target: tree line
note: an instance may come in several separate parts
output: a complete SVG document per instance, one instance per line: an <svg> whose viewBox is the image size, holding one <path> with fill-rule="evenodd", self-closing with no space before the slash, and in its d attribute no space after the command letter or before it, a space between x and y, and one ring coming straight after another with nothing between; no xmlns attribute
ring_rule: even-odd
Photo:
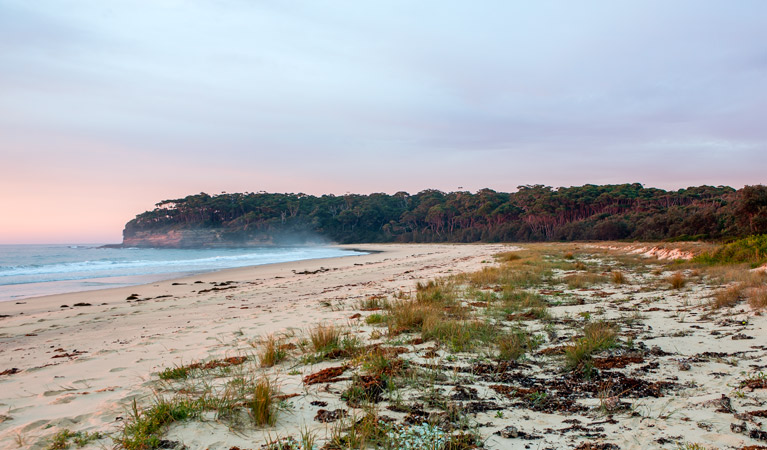
<svg viewBox="0 0 767 450"><path fill-rule="evenodd" d="M590 185L554 188L542 185L518 186L518 192L506 193L483 188L477 192L425 190L415 194L400 192L390 195L385 193L311 196L301 193L225 193L214 195L203 193L157 203L155 209L140 214L125 225L124 236L129 237L141 231L163 232L175 229L219 229L225 238L234 242L269 233L312 232L339 243L382 242L467 242L609 240L625 239L654 240L717 239L767 233L767 187L761 185L747 186L738 190L725 186L701 186L671 191L644 187L639 183L614 185Z"/></svg>

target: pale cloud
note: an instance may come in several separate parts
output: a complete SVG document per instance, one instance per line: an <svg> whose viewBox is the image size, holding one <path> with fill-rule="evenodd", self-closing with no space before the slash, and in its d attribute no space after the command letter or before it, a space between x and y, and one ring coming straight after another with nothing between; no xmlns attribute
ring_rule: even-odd
<svg viewBox="0 0 767 450"><path fill-rule="evenodd" d="M61 166L80 187L73 192L105 191L104 184L119 179L107 191L125 200L126 208L104 220L77 194L70 197L72 208L81 208L82 225L110 222L116 236L124 221L163 198L202 191L301 191L315 194L457 188L511 190L521 184L566 185L637 182L671 189L696 184L744 185L766 182L767 129L762 124L767 109L767 4L756 0L728 3L702 1L471 3L424 1L357 2L201 0L192 1L0 0L0 150L4 162L1 190L12 192L32 178L40 186L24 199L48 203L58 187L35 173L54 173ZM125 181L142 179L141 190ZM2 207L20 208L5 199Z"/></svg>

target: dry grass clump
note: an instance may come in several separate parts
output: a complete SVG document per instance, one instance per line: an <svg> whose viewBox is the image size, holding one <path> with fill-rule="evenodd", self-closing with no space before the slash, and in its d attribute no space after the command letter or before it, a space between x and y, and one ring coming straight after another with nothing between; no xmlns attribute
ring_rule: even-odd
<svg viewBox="0 0 767 450"><path fill-rule="evenodd" d="M573 260L575 257L573 253L574 252L566 252L564 255L564 259L571 260Z"/></svg>
<svg viewBox="0 0 767 450"><path fill-rule="evenodd" d="M271 367L285 359L287 356L287 352L281 347L279 341L273 334L269 334L260 344L261 350L258 356L260 366L265 368L267 367Z"/></svg>
<svg viewBox="0 0 767 450"><path fill-rule="evenodd" d="M248 402L248 408L253 422L257 425L274 425L277 417L277 402L275 402L275 392L270 381L266 377L256 382L253 388L252 397Z"/></svg>
<svg viewBox="0 0 767 450"><path fill-rule="evenodd" d="M493 341L498 336L498 329L490 323L477 320L446 320L441 317L430 317L423 324L421 332L422 338L426 340L433 340L449 346L452 350L457 352L469 350L476 347L478 343L487 344Z"/></svg>
<svg viewBox="0 0 767 450"><path fill-rule="evenodd" d="M751 307L755 309L762 309L767 307L767 287L761 287L752 290L748 298L748 302Z"/></svg>
<svg viewBox="0 0 767 450"><path fill-rule="evenodd" d="M481 270L475 272L458 275L449 279L455 283L464 283L476 288L487 288L491 286L518 287L525 287L538 284L551 276L552 262L543 258L541 254L529 251L516 251L514 252L506 252L495 255L498 260L502 261L501 266L491 267L485 267ZM422 285L422 288L428 288L430 285Z"/></svg>
<svg viewBox="0 0 767 450"><path fill-rule="evenodd" d="M404 332L420 330L424 323L429 320L442 317L445 314L443 308L437 304L424 304L408 300L394 302L390 304L386 320L390 334L395 335Z"/></svg>
<svg viewBox="0 0 767 450"><path fill-rule="evenodd" d="M509 262L518 260L522 259L518 251L508 251L504 252L498 253L494 255L495 259L501 262Z"/></svg>
<svg viewBox="0 0 767 450"><path fill-rule="evenodd" d="M704 273L712 279L723 284L735 282L742 283L750 287L757 287L763 285L767 280L767 271L751 271L747 265L741 264L739 265L713 266L703 268Z"/></svg>
<svg viewBox="0 0 767 450"><path fill-rule="evenodd" d="M376 310L384 308L386 305L386 299L381 296L370 296L360 301L359 305L361 310L366 311Z"/></svg>
<svg viewBox="0 0 767 450"><path fill-rule="evenodd" d="M612 271L611 274L613 283L616 284L620 285L627 284L628 280L624 273L620 271Z"/></svg>
<svg viewBox="0 0 767 450"><path fill-rule="evenodd" d="M593 273L583 273L581 274L568 275L564 279L569 288L574 289L579 289L588 287L597 284L601 284L607 281L606 277L602 275Z"/></svg>
<svg viewBox="0 0 767 450"><path fill-rule="evenodd" d="M616 344L617 338L617 327L613 324L603 321L586 324L584 328L584 336L566 347L565 350L566 368L571 369L578 369L585 373L589 373L591 368L590 363L592 354L612 347Z"/></svg>
<svg viewBox="0 0 767 450"><path fill-rule="evenodd" d="M671 285L671 288L675 289L679 289L683 288L686 284L687 280L682 272L676 272L665 280Z"/></svg>
<svg viewBox="0 0 767 450"><path fill-rule="evenodd" d="M504 360L517 360L523 356L529 351L538 347L541 342L524 330L520 329L515 329L499 337L498 341L499 359Z"/></svg>
<svg viewBox="0 0 767 450"><path fill-rule="evenodd" d="M591 343L595 351L606 349L611 347L615 344L617 337L617 325L603 321L586 324L584 330L584 339Z"/></svg>
<svg viewBox="0 0 767 450"><path fill-rule="evenodd" d="M536 255L527 255L522 259L503 265L500 269L500 273L496 284L500 285L506 288L523 287L527 287L540 284L545 280L551 278L552 274L552 263Z"/></svg>
<svg viewBox="0 0 767 450"><path fill-rule="evenodd" d="M514 289L503 291L500 298L501 302L501 307L507 312L517 311L523 308L533 308L546 306L546 302L542 296L536 293Z"/></svg>
<svg viewBox="0 0 767 450"><path fill-rule="evenodd" d="M465 275L465 281L475 287L482 287L490 285L501 284L502 277L505 272L499 267L483 267L481 270L466 274Z"/></svg>
<svg viewBox="0 0 767 450"><path fill-rule="evenodd" d="M735 284L719 291L715 294L712 305L715 309L734 306L742 298L744 287L742 284Z"/></svg>
<svg viewBox="0 0 767 450"><path fill-rule="evenodd" d="M454 304L456 300L456 290L455 285L444 279L434 281L430 281L426 284L418 283L416 285L416 301L419 303L434 303L446 306Z"/></svg>
<svg viewBox="0 0 767 450"><path fill-rule="evenodd" d="M309 331L309 335L312 347L315 352L325 352L329 349L338 348L340 343L341 329L331 324L318 324L317 326Z"/></svg>

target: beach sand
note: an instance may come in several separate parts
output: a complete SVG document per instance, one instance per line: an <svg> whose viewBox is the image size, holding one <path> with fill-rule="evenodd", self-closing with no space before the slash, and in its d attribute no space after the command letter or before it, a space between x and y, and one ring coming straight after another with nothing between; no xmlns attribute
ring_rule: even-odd
<svg viewBox="0 0 767 450"><path fill-rule="evenodd" d="M227 356L232 341L244 341L291 329L303 330L319 322L346 323L349 313L331 306L338 302L354 302L367 296L392 294L399 290L412 290L417 281L480 268L482 261L506 247L499 245L355 245L346 247L379 252L366 255L303 261L225 270L139 286L57 295L0 303L0 333L0 372L18 370L18 373L0 375L0 448L16 448L21 441L23 447L42 448L42 438L60 429L114 432L134 399L144 403L151 396L152 375L163 368ZM230 281L235 282L224 286L214 285ZM135 293L136 300L127 301Z"/></svg>
<svg viewBox="0 0 767 450"><path fill-rule="evenodd" d="M259 340L273 332L297 343L318 323L334 323L365 345L388 345L419 370L417 383L435 377L422 394L404 388L404 395L420 395L411 405L439 421L447 414L428 407L428 389L450 406L460 405L459 416L466 418L488 448L575 449L758 449L767 442L762 418L767 416L767 314L746 304L744 296L767 283L744 269L740 274L749 284L732 305L715 310L711 302L728 288L716 275L661 259L667 252L638 255L635 247L612 243L602 248L578 243L523 246L540 259L520 260L516 270L547 266L548 274L537 284L527 285L527 292L545 299L550 317L533 321L520 314L508 314L504 321L538 334L544 344L518 362L496 360L494 346L471 353L455 351L434 341L416 342L411 335L385 336L386 327L365 322L374 311L362 310L359 302L375 295L391 299L399 292L415 292L415 283L498 265L492 255L518 248L499 244L445 245L357 245L353 247L380 253L234 269L140 286L28 299L22 304L0 303L0 373L0 448L46 448L52 435L63 429L119 435L134 400L140 409L150 406L155 398L228 382L232 375L213 371L183 382L162 383L157 374L164 369L237 356L249 357L232 371L272 379L285 400L274 427L231 427L231 423L210 415L172 425L164 436L170 448L258 449L270 441L311 431L321 446L341 422L319 422L321 410L357 416L365 413L341 398L365 357L307 362L296 348L285 362L270 368L258 367ZM563 350L581 337L586 325L604 320L619 326L619 345L593 361L601 363L599 378L579 377L564 369ZM306 378L333 366L347 373L337 379L311 385ZM467 300L466 308L484 318L492 313L488 302ZM379 412L402 423L412 412L395 411L390 403ZM108 437L89 444L87 448L110 448L113 442ZM675 288L669 281L677 272L687 283ZM493 285L481 289L466 296L492 295ZM596 279L592 285L576 285L570 278ZM610 282L617 270L625 274L625 283Z"/></svg>

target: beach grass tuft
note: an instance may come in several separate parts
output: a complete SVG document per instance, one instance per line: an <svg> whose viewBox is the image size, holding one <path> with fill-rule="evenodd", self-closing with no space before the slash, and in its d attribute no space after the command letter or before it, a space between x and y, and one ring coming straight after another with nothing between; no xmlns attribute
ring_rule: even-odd
<svg viewBox="0 0 767 450"><path fill-rule="evenodd" d="M679 271L666 278L666 280L670 285L672 289L681 289L686 286L687 280L682 272Z"/></svg>
<svg viewBox="0 0 767 450"><path fill-rule="evenodd" d="M566 368L570 370L578 370L584 373L589 373L591 368L590 364L591 356L595 353L612 347L616 344L617 338L617 328L614 324L603 321L590 323L585 325L584 330L584 336L576 340L565 348L565 354Z"/></svg>
<svg viewBox="0 0 767 450"><path fill-rule="evenodd" d="M598 274L586 272L587 273L580 273L567 276L563 279L570 289L580 289L589 287L594 285L606 283L607 279L605 276Z"/></svg>
<svg viewBox="0 0 767 450"><path fill-rule="evenodd" d="M274 425L277 419L277 404L275 400L275 393L271 381L265 377L256 382L252 389L252 395L247 404L251 417L254 423L259 426L268 425Z"/></svg>
<svg viewBox="0 0 767 450"><path fill-rule="evenodd" d="M282 348L278 339L273 334L269 334L260 344L261 349L258 357L260 366L265 368L274 366L275 365L287 358L287 351Z"/></svg>
<svg viewBox="0 0 767 450"><path fill-rule="evenodd" d="M619 285L627 284L628 280L624 273L621 271L612 271L611 274L613 283Z"/></svg>
<svg viewBox="0 0 767 450"><path fill-rule="evenodd" d="M341 329L332 324L319 324L309 331L309 335L313 351L319 353L327 353L339 347L341 335Z"/></svg>
<svg viewBox="0 0 767 450"><path fill-rule="evenodd" d="M714 309L717 309L734 306L743 296L744 286L739 283L725 288L715 293L712 305Z"/></svg>
<svg viewBox="0 0 767 450"><path fill-rule="evenodd" d="M767 287L760 287L752 290L748 298L748 302L751 307L758 310L763 309L767 306Z"/></svg>

